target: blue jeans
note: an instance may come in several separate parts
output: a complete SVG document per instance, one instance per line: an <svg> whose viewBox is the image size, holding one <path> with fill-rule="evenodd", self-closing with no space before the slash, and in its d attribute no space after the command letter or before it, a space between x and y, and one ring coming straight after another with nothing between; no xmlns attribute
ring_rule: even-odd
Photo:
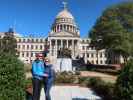
<svg viewBox="0 0 133 100"><path fill-rule="evenodd" d="M45 97L46 100L51 100L50 92L51 86L52 88L52 83L50 82L47 81L49 80L45 80L44 83L44 85Z"/></svg>

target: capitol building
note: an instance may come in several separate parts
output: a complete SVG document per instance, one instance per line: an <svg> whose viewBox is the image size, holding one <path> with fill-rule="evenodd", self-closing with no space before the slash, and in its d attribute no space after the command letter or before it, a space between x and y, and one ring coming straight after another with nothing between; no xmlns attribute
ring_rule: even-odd
<svg viewBox="0 0 133 100"><path fill-rule="evenodd" d="M27 37L20 36L18 33L14 33L15 37L17 41L17 47L19 58L19 59L25 63L30 63L35 60L35 54L43 51L46 49L50 50L49 51L48 56L53 64L55 64L57 61L58 55L58 51L62 49L62 48L66 48L70 50L71 52L71 57L72 59L76 59L78 57L83 57L85 62L86 63L99 64L103 65L107 64L107 55L104 49L97 52L95 48L95 47L90 46L91 40L90 38L80 38L80 31L78 26L73 15L70 12L66 6L64 6L63 10L58 13L52 25L51 24L51 29L49 33L48 32L48 37L45 37L37 38L31 36ZM4 36L4 33L0 33L1 37Z"/></svg>

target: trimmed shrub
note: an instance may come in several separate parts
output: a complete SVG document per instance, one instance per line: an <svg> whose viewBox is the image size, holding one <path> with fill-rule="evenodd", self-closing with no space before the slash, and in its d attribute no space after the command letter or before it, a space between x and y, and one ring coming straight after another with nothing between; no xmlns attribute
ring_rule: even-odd
<svg viewBox="0 0 133 100"><path fill-rule="evenodd" d="M118 77L115 87L114 91L115 93L116 100L128 100L126 99L131 100L133 100L133 60L132 60L128 61L128 62L124 67L120 73L120 75Z"/></svg>
<svg viewBox="0 0 133 100"><path fill-rule="evenodd" d="M107 83L102 80L99 78L90 78L90 81L88 85L91 85L95 92L103 98L103 100L115 100L113 98L114 94L113 93L114 85L111 83Z"/></svg>
<svg viewBox="0 0 133 100"><path fill-rule="evenodd" d="M62 73L57 73L55 81L55 83L74 83L75 79L76 79L74 74L71 72L60 72Z"/></svg>
<svg viewBox="0 0 133 100"><path fill-rule="evenodd" d="M0 58L0 99L3 100L25 100L25 81L24 70L24 66L22 62L18 60L16 56L6 53L5 55L5 53L1 53Z"/></svg>

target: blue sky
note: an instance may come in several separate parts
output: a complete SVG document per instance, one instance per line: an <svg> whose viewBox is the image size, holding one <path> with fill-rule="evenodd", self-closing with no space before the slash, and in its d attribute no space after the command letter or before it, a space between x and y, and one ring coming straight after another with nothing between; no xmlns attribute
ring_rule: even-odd
<svg viewBox="0 0 133 100"><path fill-rule="evenodd" d="M7 31L10 26L15 26L16 32L17 32L24 35L34 34L34 36L47 36L51 26L56 16L63 8L62 2L65 0L0 0L0 32L4 32ZM101 15L104 9L110 6L124 1L129 1L127 0L67 0L68 2L68 7L73 16L74 16L77 23L80 28L81 33L81 37L85 37L88 36L88 33L95 23L97 18Z"/></svg>

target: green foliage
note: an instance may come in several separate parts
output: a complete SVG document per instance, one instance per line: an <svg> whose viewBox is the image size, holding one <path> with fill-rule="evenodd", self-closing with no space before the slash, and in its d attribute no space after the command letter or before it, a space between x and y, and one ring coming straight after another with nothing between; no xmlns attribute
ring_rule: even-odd
<svg viewBox="0 0 133 100"><path fill-rule="evenodd" d="M0 50L1 52L6 52L7 53L13 54L16 55L16 47L17 47L17 43L16 40L13 35L11 35L8 33L8 34L6 33L5 34L7 34L7 35L4 36L2 39L0 39ZM9 35L8 34L9 34Z"/></svg>
<svg viewBox="0 0 133 100"><path fill-rule="evenodd" d="M16 56L12 55L9 53L1 53L0 56L0 99L3 100L25 100L25 81L24 70L24 66L22 62L18 60Z"/></svg>
<svg viewBox="0 0 133 100"><path fill-rule="evenodd" d="M24 68L25 72L28 72L26 73L31 72L31 66L33 65L29 64L24 64Z"/></svg>
<svg viewBox="0 0 133 100"><path fill-rule="evenodd" d="M133 60L130 60L124 67L122 71L121 71L116 83L115 92L116 96L116 100L127 100L128 97L128 100L133 100Z"/></svg>
<svg viewBox="0 0 133 100"><path fill-rule="evenodd" d="M73 73L71 72L60 72L62 73L57 73L55 81L55 83L74 83L76 78L75 77Z"/></svg>
<svg viewBox="0 0 133 100"><path fill-rule="evenodd" d="M113 98L114 94L113 90L114 88L114 84L110 83L107 83L102 80L99 78L90 78L90 80L88 81L90 81L88 85L91 86L92 86L92 87L96 93L102 97L103 99L104 100L115 100Z"/></svg>
<svg viewBox="0 0 133 100"><path fill-rule="evenodd" d="M32 78L27 78L29 79L26 79L25 83L25 87L28 88L28 87L32 87Z"/></svg>
<svg viewBox="0 0 133 100"><path fill-rule="evenodd" d="M87 87L90 81L88 80L91 78L85 77L79 77L79 80L78 78L79 82L78 80L79 84L82 86L83 86Z"/></svg>
<svg viewBox="0 0 133 100"><path fill-rule="evenodd" d="M80 71L75 71L75 75L80 75Z"/></svg>
<svg viewBox="0 0 133 100"><path fill-rule="evenodd" d="M131 2L129 3L124 3L113 6L105 10L102 15L97 21L90 33L90 37L92 38L92 44L94 44L99 49L110 49L115 52L116 52L125 56L133 55L133 22L133 3Z"/></svg>
<svg viewBox="0 0 133 100"><path fill-rule="evenodd" d="M58 51L58 57L61 58L59 57L63 58L61 57L66 58L71 58L71 50L70 50L67 48L62 48L62 49Z"/></svg>

